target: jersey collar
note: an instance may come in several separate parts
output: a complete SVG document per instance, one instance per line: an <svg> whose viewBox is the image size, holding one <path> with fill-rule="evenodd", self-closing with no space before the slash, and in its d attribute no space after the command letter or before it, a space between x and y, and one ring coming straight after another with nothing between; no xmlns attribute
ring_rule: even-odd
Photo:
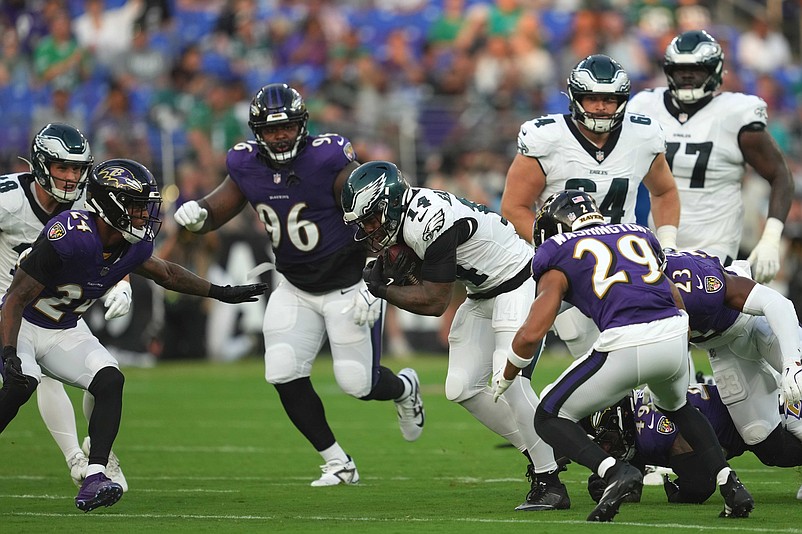
<svg viewBox="0 0 802 534"><path fill-rule="evenodd" d="M584 150L595 160L600 164L603 163L616 146L621 134L623 124L613 130L610 134L604 145L600 148L588 140L580 131L578 127L569 114L562 115L569 129Z"/></svg>

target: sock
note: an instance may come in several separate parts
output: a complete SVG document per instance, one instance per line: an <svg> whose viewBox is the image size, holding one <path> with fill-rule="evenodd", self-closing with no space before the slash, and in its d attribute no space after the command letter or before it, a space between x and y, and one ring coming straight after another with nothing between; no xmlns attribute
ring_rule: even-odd
<svg viewBox="0 0 802 534"><path fill-rule="evenodd" d="M51 435L68 461L80 449L73 406L61 382L44 376L37 390L37 403L41 417Z"/></svg>
<svg viewBox="0 0 802 534"><path fill-rule="evenodd" d="M723 468L717 473L716 478L717 485L721 486L725 484L728 480L729 476L732 471L730 467Z"/></svg>
<svg viewBox="0 0 802 534"><path fill-rule="evenodd" d="M89 464L87 468L86 477L99 473L104 473L105 471L105 466L100 464Z"/></svg>
<svg viewBox="0 0 802 534"><path fill-rule="evenodd" d="M349 457L340 446L336 441L332 446L320 452L320 454L326 463L334 460L338 460L345 463L349 460Z"/></svg>
<svg viewBox="0 0 802 534"><path fill-rule="evenodd" d="M600 477L604 478L609 469L615 465L616 461L614 458L610 457L601 462L598 469L597 473Z"/></svg>

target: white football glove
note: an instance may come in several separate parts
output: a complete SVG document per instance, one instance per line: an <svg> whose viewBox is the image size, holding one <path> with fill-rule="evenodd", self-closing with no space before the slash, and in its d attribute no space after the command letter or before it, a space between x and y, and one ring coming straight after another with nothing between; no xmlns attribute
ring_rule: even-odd
<svg viewBox="0 0 802 534"><path fill-rule="evenodd" d="M188 201L181 205L174 214L174 219L179 225L184 226L188 231L196 232L200 230L208 216L208 212L207 209L203 208L195 201Z"/></svg>
<svg viewBox="0 0 802 534"><path fill-rule="evenodd" d="M780 244L784 223L775 218L769 218L766 222L763 233L761 238L748 257L748 262L751 263L754 280L760 283L766 283L772 280L779 270L780 266Z"/></svg>
<svg viewBox="0 0 802 534"><path fill-rule="evenodd" d="M342 313L346 313L352 309L354 310L354 323L359 326L367 323L371 328L381 315L382 306L381 299L376 297L365 287L360 287L355 293L352 302L342 310Z"/></svg>
<svg viewBox="0 0 802 534"><path fill-rule="evenodd" d="M125 280L121 280L108 291L105 296L104 305L107 309L104 318L108 320L122 316L128 313L130 309L132 301L132 291L130 283Z"/></svg>
<svg viewBox="0 0 802 534"><path fill-rule="evenodd" d="M493 376L492 379L493 396L494 402L497 402L499 398L512 384L514 382L515 378L508 380L503 376L504 368L503 368L496 371Z"/></svg>
<svg viewBox="0 0 802 534"><path fill-rule="evenodd" d="M802 400L802 365L798 362L793 362L792 364L785 366L781 379L781 393L782 401L791 404Z"/></svg>

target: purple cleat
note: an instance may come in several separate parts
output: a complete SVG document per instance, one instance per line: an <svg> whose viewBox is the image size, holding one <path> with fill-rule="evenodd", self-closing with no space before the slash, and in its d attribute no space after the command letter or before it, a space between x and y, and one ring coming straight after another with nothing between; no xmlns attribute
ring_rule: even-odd
<svg viewBox="0 0 802 534"><path fill-rule="evenodd" d="M101 506L109 507L119 501L123 494L123 489L119 484L112 481L102 473L99 473L86 477L75 499L76 506L85 513Z"/></svg>

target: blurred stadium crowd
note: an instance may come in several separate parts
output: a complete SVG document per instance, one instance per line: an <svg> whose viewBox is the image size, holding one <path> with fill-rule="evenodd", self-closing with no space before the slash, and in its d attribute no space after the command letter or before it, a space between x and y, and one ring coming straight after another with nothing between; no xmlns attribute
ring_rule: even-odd
<svg viewBox="0 0 802 534"><path fill-rule="evenodd" d="M802 191L802 69L800 65L800 2L695 0L4 0L0 5L1 46L0 53L0 162L3 172L24 172L32 135L47 122L68 122L80 128L89 138L96 161L122 156L144 162L162 183L166 199L162 216L169 223L175 204L203 196L224 179L226 150L252 136L247 126L248 105L254 93L266 83L287 82L306 98L312 133L336 132L352 139L359 160L395 160L417 184L446 189L497 209L520 123L544 113L566 113L565 76L580 59L592 53L606 53L622 63L633 82L633 90L666 85L661 66L665 46L680 31L705 28L725 47L724 90L754 93L768 102L771 132L785 154ZM140 296L150 307L142 325L119 327L137 332L138 340L124 342L134 352L179 358L203 355L227 360L254 349L260 338L259 308L235 318L183 295ZM228 266L256 264L269 256L262 225L252 217L215 234L195 237L168 223L160 244L162 255L216 281L236 278ZM793 206L786 228L787 256L777 285L802 311L802 203ZM761 179L748 179L745 249L749 251L760 235L767 196ZM206 328L209 319L229 325L224 335ZM164 326L196 344L176 343L178 336L159 336ZM396 324L388 324L388 332L404 347Z"/></svg>

